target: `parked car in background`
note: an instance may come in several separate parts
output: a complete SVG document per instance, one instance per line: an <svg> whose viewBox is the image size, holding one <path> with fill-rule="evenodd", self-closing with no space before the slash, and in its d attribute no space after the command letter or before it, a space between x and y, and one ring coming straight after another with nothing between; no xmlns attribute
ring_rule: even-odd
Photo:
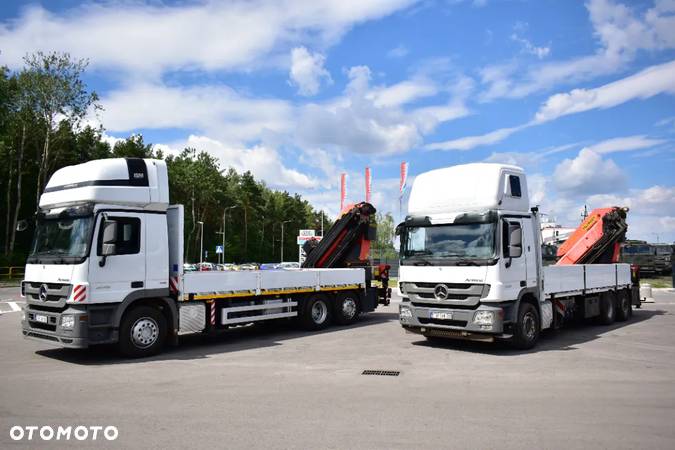
<svg viewBox="0 0 675 450"><path fill-rule="evenodd" d="M627 241L621 246L620 259L621 262L637 265L639 268L640 274L654 274L656 271L656 260L655 247L644 241Z"/></svg>
<svg viewBox="0 0 675 450"><path fill-rule="evenodd" d="M655 249L655 269L657 273L663 274L667 274L671 273L672 268L672 264L671 257L673 250L673 246L669 244L652 244Z"/></svg>
<svg viewBox="0 0 675 450"><path fill-rule="evenodd" d="M198 270L199 271L213 271L217 270L216 265L212 263L208 262L204 262L197 264Z"/></svg>
<svg viewBox="0 0 675 450"><path fill-rule="evenodd" d="M184 264L183 265L183 271L186 272L191 272L199 270L195 264L186 263Z"/></svg>
<svg viewBox="0 0 675 450"><path fill-rule="evenodd" d="M283 262L278 264L278 268L281 269L298 269L300 268L300 264L297 262Z"/></svg>
<svg viewBox="0 0 675 450"><path fill-rule="evenodd" d="M255 263L244 263L246 264L242 264L239 266L239 270L258 270L258 265Z"/></svg>
<svg viewBox="0 0 675 450"><path fill-rule="evenodd" d="M277 263L264 263L260 265L259 270L274 270L278 269L279 264Z"/></svg>

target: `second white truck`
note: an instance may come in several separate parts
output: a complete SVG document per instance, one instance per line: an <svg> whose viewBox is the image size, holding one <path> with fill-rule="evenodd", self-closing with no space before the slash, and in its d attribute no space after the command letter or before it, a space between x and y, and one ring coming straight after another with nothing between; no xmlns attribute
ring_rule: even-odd
<svg viewBox="0 0 675 450"><path fill-rule="evenodd" d="M538 210L529 206L526 176L521 168L509 165L477 163L438 169L416 176L410 195L407 218L396 228L400 238L399 288L403 300L399 308L400 322L405 330L430 338L456 338L485 341L510 340L517 348L528 349L537 344L541 330L560 326L565 320L594 318L605 324L630 318L632 304L640 304L631 267L627 264L581 264L542 266L541 237Z"/></svg>

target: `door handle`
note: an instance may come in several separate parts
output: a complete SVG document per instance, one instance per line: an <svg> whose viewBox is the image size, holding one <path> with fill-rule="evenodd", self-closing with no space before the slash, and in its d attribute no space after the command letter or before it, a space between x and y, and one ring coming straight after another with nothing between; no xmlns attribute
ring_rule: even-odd
<svg viewBox="0 0 675 450"><path fill-rule="evenodd" d="M526 285L526 281L522 280L524 281L520 281L520 287L525 287Z"/></svg>
<svg viewBox="0 0 675 450"><path fill-rule="evenodd" d="M131 288L141 288L144 286L144 282L142 281L134 281L132 282L131 283Z"/></svg>

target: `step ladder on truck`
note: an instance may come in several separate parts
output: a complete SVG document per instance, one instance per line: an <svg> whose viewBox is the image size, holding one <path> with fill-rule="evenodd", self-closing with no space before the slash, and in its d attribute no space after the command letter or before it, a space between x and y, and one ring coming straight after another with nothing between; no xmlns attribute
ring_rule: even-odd
<svg viewBox="0 0 675 450"><path fill-rule="evenodd" d="M22 328L24 337L65 347L84 348L94 345L115 343L124 354L135 357L157 354L166 342L177 344L181 334L219 330L269 320L296 318L307 329L319 331L332 323L347 324L355 322L360 314L374 310L378 304L388 303L387 273L369 265L367 257L359 248L374 237L375 209L367 204L344 214L358 220L346 222L345 229L353 238L325 251L326 262L318 268L304 268L293 270L184 272L184 214L182 205L170 205L167 168L164 160L121 158L92 161L63 168L54 173L40 198L33 250L28 258L21 290L26 299ZM341 250L341 257L331 257L336 247Z"/></svg>
<svg viewBox="0 0 675 450"><path fill-rule="evenodd" d="M625 237L627 209L615 207L594 211L561 249L559 264L548 266L542 265L540 222L538 208L529 205L526 175L522 169L513 165L477 163L444 168L417 175L409 197L407 218L396 228L401 241L399 283L402 302L399 307L400 323L406 331L423 335L429 339L452 338L484 341L505 340L522 349L534 348L543 329L558 327L568 320L594 319L605 324L629 319L632 305L639 305L639 282L628 264L616 264L616 246Z"/></svg>

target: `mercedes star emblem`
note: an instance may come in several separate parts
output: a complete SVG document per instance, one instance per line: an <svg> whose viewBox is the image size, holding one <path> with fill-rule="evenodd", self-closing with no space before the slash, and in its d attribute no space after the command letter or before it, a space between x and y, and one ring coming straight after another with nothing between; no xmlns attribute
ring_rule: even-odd
<svg viewBox="0 0 675 450"><path fill-rule="evenodd" d="M440 300L444 300L447 299L449 293L448 290L447 286L443 284L440 284L435 287L434 292L435 297Z"/></svg>
<svg viewBox="0 0 675 450"><path fill-rule="evenodd" d="M47 301L48 296L47 289L48 289L46 284L42 284L40 287L39 292L39 299L42 301Z"/></svg>

